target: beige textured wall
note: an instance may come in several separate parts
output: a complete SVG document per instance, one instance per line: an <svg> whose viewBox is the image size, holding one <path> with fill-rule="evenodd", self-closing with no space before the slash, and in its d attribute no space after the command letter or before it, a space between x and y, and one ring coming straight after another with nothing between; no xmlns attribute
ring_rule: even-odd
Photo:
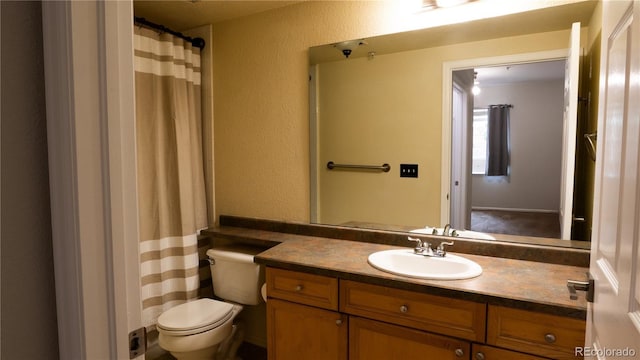
<svg viewBox="0 0 640 360"><path fill-rule="evenodd" d="M314 2L288 7L214 25L214 140L216 187L216 213L221 214L249 216L296 221L309 221L309 164L308 85L308 47L378 33L384 13L383 4L363 2L318 3Z"/></svg>
<svg viewBox="0 0 640 360"><path fill-rule="evenodd" d="M366 37L407 30L416 24L394 7L400 2L377 2L365 1L349 2L337 1L333 2L308 2L221 23L214 24L214 133L216 208L218 214L236 215L305 222L309 220L309 200L308 47L356 38ZM567 40L553 38L543 44L521 39L504 45L503 51L519 52L566 47ZM440 109L441 90L437 90L428 100L432 107ZM443 58L456 59L454 49ZM479 50L475 57L485 56L489 51Z"/></svg>

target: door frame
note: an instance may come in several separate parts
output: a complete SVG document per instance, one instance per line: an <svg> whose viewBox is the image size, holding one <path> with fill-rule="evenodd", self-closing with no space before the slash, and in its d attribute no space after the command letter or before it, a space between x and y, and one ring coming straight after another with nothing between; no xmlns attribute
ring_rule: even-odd
<svg viewBox="0 0 640 360"><path fill-rule="evenodd" d="M54 2L44 1L42 5L46 104L54 263L58 327L59 357L67 359L115 358L122 359L129 358L128 332L141 326L141 314L138 248L138 228L135 145L135 118L133 56L133 9L131 1L58 1Z"/></svg>
<svg viewBox="0 0 640 360"><path fill-rule="evenodd" d="M450 223L451 216L450 187L451 180L452 158L451 143L452 145L452 101L453 71L472 69L476 67L499 66L527 63L558 60L566 59L569 49L554 50L489 57L466 59L443 62L442 79L442 121L441 173L440 226Z"/></svg>
<svg viewBox="0 0 640 360"><path fill-rule="evenodd" d="M469 109L470 105L469 101L469 97L474 96L466 90L467 89L454 78L451 91L460 93L460 99L458 104L452 92L452 160L452 177L450 186L451 190L451 217L450 222L452 227L459 229L468 229L470 225L467 216L469 206L468 201L470 175L467 170L469 162L468 155L469 146L468 125ZM453 116L457 111L459 114L459 119L454 121ZM455 180L460 183L454 184Z"/></svg>

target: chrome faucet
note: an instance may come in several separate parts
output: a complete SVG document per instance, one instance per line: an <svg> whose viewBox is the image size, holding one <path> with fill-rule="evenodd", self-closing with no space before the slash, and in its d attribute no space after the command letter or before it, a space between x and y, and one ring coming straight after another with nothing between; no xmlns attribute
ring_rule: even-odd
<svg viewBox="0 0 640 360"><path fill-rule="evenodd" d="M417 254L428 256L432 256L433 254L433 249L431 248L431 244L426 241L423 242L421 239L417 238L408 237L408 241L411 241L416 242L416 246L414 248L414 253Z"/></svg>
<svg viewBox="0 0 640 360"><path fill-rule="evenodd" d="M450 224L446 224L443 229L442 234L444 236L450 236L449 232L451 228L451 225Z"/></svg>
<svg viewBox="0 0 640 360"><path fill-rule="evenodd" d="M450 224L446 224L445 227L444 227L441 235L444 236L448 236L455 237L459 236L459 235L456 229L453 229ZM435 235L438 235L436 231Z"/></svg>
<svg viewBox="0 0 640 360"><path fill-rule="evenodd" d="M413 250L415 254L426 256L435 257L445 257L447 253L444 246L451 246L455 244L452 242L442 242L438 245L436 249L432 249L431 244L426 241L422 241L421 239L417 238L408 237L408 241L416 242L416 245Z"/></svg>

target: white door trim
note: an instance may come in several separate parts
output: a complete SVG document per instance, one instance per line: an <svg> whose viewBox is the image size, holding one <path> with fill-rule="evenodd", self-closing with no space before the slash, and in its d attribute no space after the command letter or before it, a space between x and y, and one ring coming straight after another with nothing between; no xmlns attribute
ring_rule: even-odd
<svg viewBox="0 0 640 360"><path fill-rule="evenodd" d="M140 325L137 210L135 167L135 140L132 38L132 5L130 1L84 2L46 2L42 3L48 143L54 263L60 359L129 359L127 333Z"/></svg>
<svg viewBox="0 0 640 360"><path fill-rule="evenodd" d="M555 50L490 57L467 59L443 62L442 83L442 114L441 183L441 201L440 222L442 226L450 222L450 192L451 170L451 139L452 81L453 72L459 70L471 69L475 67L505 65L509 64L526 63L544 61L566 59L568 54L568 49Z"/></svg>
<svg viewBox="0 0 640 360"><path fill-rule="evenodd" d="M450 187L450 202L451 206L450 219L451 226L457 229L466 229L468 228L464 221L467 207L466 200L467 200L466 191L467 186L466 177L466 165L467 137L466 131L467 93L454 79L451 91L459 93L459 103L457 103L452 92L452 115L458 111L459 119L452 121L452 135L451 139L452 143L451 150L452 148L452 175L454 175ZM457 186L454 181L458 181ZM456 111L455 107L459 108Z"/></svg>
<svg viewBox="0 0 640 360"><path fill-rule="evenodd" d="M317 91L318 87L319 71L318 65L310 65L309 72L309 120L310 125L309 130L309 151L310 157L309 170L310 192L310 223L321 223L320 214L320 201L319 197L320 193L319 184L319 150L318 146L319 140L318 105L318 96Z"/></svg>
<svg viewBox="0 0 640 360"><path fill-rule="evenodd" d="M576 157L576 143L578 120L578 100L580 65L580 22L572 24L570 43L570 53L565 67L564 98L563 116L562 161L561 184L559 215L561 234L560 238L564 240L571 240L572 226L573 222L574 194L574 185Z"/></svg>

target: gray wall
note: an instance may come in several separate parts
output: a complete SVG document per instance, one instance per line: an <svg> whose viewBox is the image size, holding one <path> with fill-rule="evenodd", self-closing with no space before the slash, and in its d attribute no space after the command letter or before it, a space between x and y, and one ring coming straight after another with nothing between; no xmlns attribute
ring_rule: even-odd
<svg viewBox="0 0 640 360"><path fill-rule="evenodd" d="M1 235L1 339L0 358L5 359L58 359L58 343L50 216L43 63L41 5L40 1L0 1L1 23Z"/></svg>
<svg viewBox="0 0 640 360"><path fill-rule="evenodd" d="M512 104L511 115L511 175L509 180L473 175L472 184L472 206L505 209L518 209L558 211L560 199L563 119L564 80L527 82L484 87L479 95L475 97L475 107L485 107L491 104Z"/></svg>

